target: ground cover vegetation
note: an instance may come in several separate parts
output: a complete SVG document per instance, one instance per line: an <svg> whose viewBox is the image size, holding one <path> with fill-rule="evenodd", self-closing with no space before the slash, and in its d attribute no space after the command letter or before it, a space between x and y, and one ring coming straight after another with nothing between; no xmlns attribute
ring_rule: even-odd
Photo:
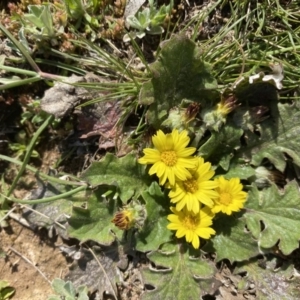
<svg viewBox="0 0 300 300"><path fill-rule="evenodd" d="M132 299L296 299L300 297L299 261L300 217L299 167L300 123L299 85L300 11L298 1L262 0L169 1L31 0L1 2L0 91L0 240L0 299ZM13 233L17 228L29 228L39 242L33 252L43 252L42 260L50 257L42 241L55 252L66 263L63 274L56 274L53 260L43 267L14 248ZM46 282L48 289L41 293L16 267L15 257L22 259ZM24 283L31 294L23 293L20 282ZM35 243L25 238L30 248Z"/></svg>

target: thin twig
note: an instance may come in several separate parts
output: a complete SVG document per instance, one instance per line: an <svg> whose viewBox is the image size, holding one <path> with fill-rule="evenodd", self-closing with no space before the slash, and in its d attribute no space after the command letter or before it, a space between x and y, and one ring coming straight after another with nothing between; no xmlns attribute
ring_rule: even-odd
<svg viewBox="0 0 300 300"><path fill-rule="evenodd" d="M51 287L51 283L45 275L39 268L35 266L33 262L32 262L27 258L20 253L12 247L9 247L9 249L20 257L25 261L35 268L41 275L50 285Z"/></svg>

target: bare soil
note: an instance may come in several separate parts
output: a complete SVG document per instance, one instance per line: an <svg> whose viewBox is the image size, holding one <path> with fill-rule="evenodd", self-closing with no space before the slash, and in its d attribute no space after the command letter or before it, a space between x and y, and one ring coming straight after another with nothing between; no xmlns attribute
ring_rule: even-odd
<svg viewBox="0 0 300 300"><path fill-rule="evenodd" d="M68 270L66 259L56 246L54 242L49 239L45 231L41 232L35 232L17 223L16 221L10 220L10 226L8 230L0 230L0 236L1 246L7 255L3 258L0 258L0 280L6 280L16 291L13 299L18 300L46 300L47 296L53 293L50 283L55 278L63 278Z"/></svg>

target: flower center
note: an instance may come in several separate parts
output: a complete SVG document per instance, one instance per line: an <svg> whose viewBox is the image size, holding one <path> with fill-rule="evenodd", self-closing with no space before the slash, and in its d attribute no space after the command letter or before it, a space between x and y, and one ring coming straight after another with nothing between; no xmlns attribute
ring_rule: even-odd
<svg viewBox="0 0 300 300"><path fill-rule="evenodd" d="M220 202L221 204L226 205L228 206L232 201L231 195L229 193L223 192L225 193L221 193L220 196Z"/></svg>
<svg viewBox="0 0 300 300"><path fill-rule="evenodd" d="M197 227L198 221L199 223L198 217L193 216L189 215L191 216L185 216L183 221L182 223L186 229L191 230L195 230Z"/></svg>
<svg viewBox="0 0 300 300"><path fill-rule="evenodd" d="M184 187L187 192L194 193L198 190L198 185L196 180L194 179L191 179L184 181L183 184Z"/></svg>
<svg viewBox="0 0 300 300"><path fill-rule="evenodd" d="M161 161L167 165L167 166L171 167L175 165L177 161L177 156L175 151L171 150L169 151L165 151L161 153Z"/></svg>

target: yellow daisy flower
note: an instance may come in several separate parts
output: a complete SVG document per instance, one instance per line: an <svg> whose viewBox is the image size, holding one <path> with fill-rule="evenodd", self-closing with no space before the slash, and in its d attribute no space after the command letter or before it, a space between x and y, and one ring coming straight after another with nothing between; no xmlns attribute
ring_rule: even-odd
<svg viewBox="0 0 300 300"><path fill-rule="evenodd" d="M214 176L214 172L211 168L211 163L207 162L205 163L203 157L198 157L197 162L198 166L196 170L192 171L191 172L192 177L187 179L183 181L176 181L175 185L171 189L169 195L171 202L176 204L176 210L181 211L185 206L189 212L190 211L197 213L200 211L201 203L213 208L214 203L214 199L219 197L218 193L214 189L218 187L218 183L213 180L209 180Z"/></svg>
<svg viewBox="0 0 300 300"><path fill-rule="evenodd" d="M219 193L219 197L215 200L215 204L213 208L212 207L212 212L217 213L221 211L222 212L228 215L232 215L232 212L236 212L240 211L243 207L246 200L247 194L246 192L242 191L243 187L241 183L239 178L232 178L229 180L227 180L222 176L214 180L218 183L219 187L215 190Z"/></svg>
<svg viewBox="0 0 300 300"><path fill-rule="evenodd" d="M191 177L190 171L187 169L194 168L197 162L197 158L193 158L191 155L195 152L196 148L192 147L185 147L189 144L190 140L186 131L185 130L179 133L175 128L170 134L165 134L160 130L151 138L155 148L156 149L146 148L143 151L145 155L137 161L142 164L153 164L149 171L150 175L156 174L158 176L160 185L164 185L168 179L171 186L175 184L175 180L185 180Z"/></svg>
<svg viewBox="0 0 300 300"><path fill-rule="evenodd" d="M198 249L200 246L200 241L199 237L206 239L210 239L211 235L215 234L215 230L209 227L212 225L212 220L214 215L208 207L204 208L200 210L197 214L195 214L184 209L181 211L177 211L175 208L171 207L172 214L168 215L167 219L171 222L166 227L171 230L176 230L176 237L181 238L185 236L186 241L192 244L195 249Z"/></svg>

